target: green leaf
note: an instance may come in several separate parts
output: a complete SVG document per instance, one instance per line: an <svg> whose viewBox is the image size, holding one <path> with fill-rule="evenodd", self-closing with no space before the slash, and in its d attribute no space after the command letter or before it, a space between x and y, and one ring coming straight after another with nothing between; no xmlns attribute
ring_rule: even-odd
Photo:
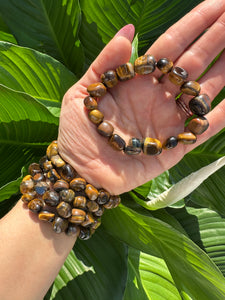
<svg viewBox="0 0 225 300"><path fill-rule="evenodd" d="M9 29L4 22L1 16L0 17L0 41L4 41L12 43L17 44L17 42L14 37L11 33Z"/></svg>
<svg viewBox="0 0 225 300"><path fill-rule="evenodd" d="M82 72L84 60L82 47L78 38L78 32L80 24L81 12L78 0L60 0L56 1L52 0L22 0L18 1L12 0L0 0L0 9L2 17L16 38L19 45L35 49L48 54L60 61L76 74L80 75Z"/></svg>
<svg viewBox="0 0 225 300"><path fill-rule="evenodd" d="M138 33L134 38L132 42L132 51L130 61L133 65L135 61L138 57Z"/></svg>

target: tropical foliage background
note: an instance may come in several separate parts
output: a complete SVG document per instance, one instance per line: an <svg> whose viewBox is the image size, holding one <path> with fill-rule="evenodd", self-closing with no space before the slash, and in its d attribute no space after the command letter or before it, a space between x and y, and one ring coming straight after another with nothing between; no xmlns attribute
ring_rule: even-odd
<svg viewBox="0 0 225 300"><path fill-rule="evenodd" d="M154 206L148 206L149 200L158 199L164 191L165 207L170 204L166 202L168 189L175 188L176 194L181 195L176 183L183 178L222 157L225 149L225 133L223 129L219 134L185 156L179 164L152 181L122 196L122 204L117 208L106 213L101 226L91 240L76 243L45 299L114 300L159 300L172 299L217 300L225 299L225 183L225 168L220 169L207 179L193 193L189 191L185 197L175 204L156 210ZM131 22L135 25L137 34L134 44L134 55L143 54L153 41L171 25L201 1L197 0L90 0L0 0L0 153L1 161L0 184L0 218L4 215L19 198L18 188L22 177L31 162L38 161L45 151L47 145L57 137L61 100L66 91L84 72L104 46L122 26ZM214 106L225 97L224 88L214 102ZM192 185L192 176L185 185Z"/></svg>

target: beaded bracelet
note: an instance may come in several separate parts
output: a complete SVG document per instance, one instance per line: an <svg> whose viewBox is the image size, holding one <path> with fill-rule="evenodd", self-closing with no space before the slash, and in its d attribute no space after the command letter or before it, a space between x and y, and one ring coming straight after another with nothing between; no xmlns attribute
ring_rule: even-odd
<svg viewBox="0 0 225 300"><path fill-rule="evenodd" d="M33 163L28 167L29 174L24 177L20 185L20 190L22 194L21 200L27 205L30 211L38 214L39 220L51 223L54 231L57 233L65 232L68 236L76 236L83 240L89 239L101 223L101 217L106 209L116 208L121 202L120 197L111 195L105 189L98 189L86 182L84 178L80 177L73 167L64 161L59 155L57 141L53 141L47 148L46 155L42 157L38 163Z"/></svg>
<svg viewBox="0 0 225 300"><path fill-rule="evenodd" d="M174 67L172 60L165 58L160 58L157 63L155 59L152 55L144 55L137 58L134 64L134 66L129 62L120 66L115 70L110 70L101 75L101 81L88 86L87 91L90 95L84 98L84 104L88 111L88 116L91 121L97 125L97 130L99 134L107 138L110 145L116 150L122 151L129 155L134 155L142 153L149 155L157 155L161 153L163 149L171 149L177 146L178 142L185 144L191 144L195 143L197 139L196 135L199 135L206 131L209 125L208 120L203 116L211 110L210 98L205 94L199 95L201 89L199 83L195 81L187 81L188 75L187 71L180 67ZM107 88L112 88L120 81L125 81L134 78L136 73L142 75L150 74L157 68L164 74L169 74L169 80L176 85L179 85L181 93L194 96L189 102L189 107L187 107L181 99L176 100L177 105L184 111L188 118L188 122L187 129L190 131L184 131L176 136L171 136L162 144L158 139L147 137L139 139L134 137L130 139L127 146L124 139L114 132L114 128L110 122L104 120L104 116L98 108L98 98L103 96L107 93ZM190 116L193 119L189 120Z"/></svg>

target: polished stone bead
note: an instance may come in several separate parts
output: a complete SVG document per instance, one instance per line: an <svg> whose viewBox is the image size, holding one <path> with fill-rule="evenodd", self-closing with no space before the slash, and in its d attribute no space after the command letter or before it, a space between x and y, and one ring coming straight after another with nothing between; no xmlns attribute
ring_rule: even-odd
<svg viewBox="0 0 225 300"><path fill-rule="evenodd" d="M74 178L70 183L70 188L74 190L75 191L81 191L85 189L86 185L86 180L83 178Z"/></svg>
<svg viewBox="0 0 225 300"><path fill-rule="evenodd" d="M157 155L161 153L162 151L162 145L160 141L156 139L147 137L147 138L144 139L143 146L143 150L144 154L151 155Z"/></svg>
<svg viewBox="0 0 225 300"><path fill-rule="evenodd" d="M125 81L131 79L135 76L134 68L132 64L128 62L128 63L122 65L117 68L116 71L118 77L120 81Z"/></svg>
<svg viewBox="0 0 225 300"><path fill-rule="evenodd" d="M110 197L109 201L102 206L106 209L110 209L114 208L114 202L113 198Z"/></svg>
<svg viewBox="0 0 225 300"><path fill-rule="evenodd" d="M77 174L74 168L69 164L65 164L64 166L59 169L60 177L61 175L62 179L68 181L66 182L70 182Z"/></svg>
<svg viewBox="0 0 225 300"><path fill-rule="evenodd" d="M171 149L176 147L178 143L178 139L176 137L172 136L168 138L163 145L163 148L166 149Z"/></svg>
<svg viewBox="0 0 225 300"><path fill-rule="evenodd" d="M55 213L44 210L42 211L38 214L38 217L41 221L50 222L50 223L54 221L55 215Z"/></svg>
<svg viewBox="0 0 225 300"><path fill-rule="evenodd" d="M142 149L142 144L143 144L141 140L137 138L131 138L128 143L128 146L132 146L130 147Z"/></svg>
<svg viewBox="0 0 225 300"><path fill-rule="evenodd" d="M35 186L34 188L37 194L42 195L48 190L49 190L50 187L48 183L46 182L45 182L41 181L43 182L38 182Z"/></svg>
<svg viewBox="0 0 225 300"><path fill-rule="evenodd" d="M59 194L60 200L63 201L70 203L72 203L74 201L75 197L75 192L71 189L65 189L59 192Z"/></svg>
<svg viewBox="0 0 225 300"><path fill-rule="evenodd" d="M34 189L34 181L30 178L26 180L23 180L20 185L20 192L23 194L27 194L25 193L32 192Z"/></svg>
<svg viewBox="0 0 225 300"><path fill-rule="evenodd" d="M103 136L108 137L112 136L114 129L112 125L107 121L102 121L104 122L100 123L100 125L98 125L97 129L98 133L102 135Z"/></svg>
<svg viewBox="0 0 225 300"><path fill-rule="evenodd" d="M109 200L110 196L109 192L106 191L102 189L100 191L99 189L99 194L97 200L96 200L98 204L102 205L103 204L107 203Z"/></svg>
<svg viewBox="0 0 225 300"><path fill-rule="evenodd" d="M81 223L81 226L85 227L92 226L90 225L94 224L95 220L91 212L88 212L86 215L84 222Z"/></svg>
<svg viewBox="0 0 225 300"><path fill-rule="evenodd" d="M55 182L53 187L56 192L59 192L64 189L68 189L69 187L69 183L66 181L61 179L59 180L58 180Z"/></svg>
<svg viewBox="0 0 225 300"><path fill-rule="evenodd" d="M63 202L60 202L56 208L57 211L60 216L64 218L69 218L71 216L72 212L72 208L70 204L66 202L62 201Z"/></svg>
<svg viewBox="0 0 225 300"><path fill-rule="evenodd" d="M38 173L41 173L42 171L42 170L39 164L35 163L33 163L29 165L28 170L29 174L32 176L33 176Z"/></svg>
<svg viewBox="0 0 225 300"><path fill-rule="evenodd" d="M188 127L189 130L196 135L200 135L201 134L207 130L209 126L209 124L208 120L204 117L198 116L200 117L194 118L189 122Z"/></svg>
<svg viewBox="0 0 225 300"><path fill-rule="evenodd" d="M79 239L84 240L88 240L91 236L91 232L90 228L87 228L81 227L79 237Z"/></svg>
<svg viewBox="0 0 225 300"><path fill-rule="evenodd" d="M169 74L169 79L173 84L178 85L182 85L185 81L187 79L188 75L187 71L180 67L174 67Z"/></svg>
<svg viewBox="0 0 225 300"><path fill-rule="evenodd" d="M165 74L169 73L172 69L173 68L173 64L172 60L171 60L167 58L161 58L157 63L157 68L164 74Z"/></svg>
<svg viewBox="0 0 225 300"><path fill-rule="evenodd" d="M53 183L60 179L61 178L57 171L54 169L50 169L52 170L49 170L46 176L49 180Z"/></svg>
<svg viewBox="0 0 225 300"><path fill-rule="evenodd" d="M58 168L63 167L65 165L65 161L59 156L61 155L53 155L55 156L51 156L51 160L52 164Z"/></svg>
<svg viewBox="0 0 225 300"><path fill-rule="evenodd" d="M111 195L110 200L111 201L112 199L113 203L113 208L115 208L121 203L121 199L119 195Z"/></svg>
<svg viewBox="0 0 225 300"><path fill-rule="evenodd" d="M66 234L69 236L78 237L80 233L80 226L75 224L69 223L68 228L67 226Z"/></svg>
<svg viewBox="0 0 225 300"><path fill-rule="evenodd" d="M125 141L117 134L113 134L110 138L109 141L110 147L111 145L113 149L120 151L124 150L124 149L126 145Z"/></svg>
<svg viewBox="0 0 225 300"><path fill-rule="evenodd" d="M80 223L84 222L86 216L86 212L83 210L75 208L72 209L72 214L70 218L69 217L69 222L76 224L82 224Z"/></svg>
<svg viewBox="0 0 225 300"><path fill-rule="evenodd" d="M210 111L211 107L210 99L207 94L202 94L198 96L195 96L197 97L191 99L189 103L189 107L193 114L195 114L199 116L202 116L206 114Z"/></svg>
<svg viewBox="0 0 225 300"><path fill-rule="evenodd" d="M92 110L88 113L88 116L92 123L93 122L95 124L99 124L103 121L104 117L103 113L96 109Z"/></svg>
<svg viewBox="0 0 225 300"><path fill-rule="evenodd" d="M90 96L95 97L101 97L106 94L107 90L104 84L100 82L96 82L98 83L94 83L88 86L87 90L90 95Z"/></svg>
<svg viewBox="0 0 225 300"><path fill-rule="evenodd" d="M91 229L96 230L101 224L101 220L99 217L97 220L96 218L94 224L92 224Z"/></svg>
<svg viewBox="0 0 225 300"><path fill-rule="evenodd" d="M46 172L47 172L53 168L53 165L51 161L47 161L43 163L43 171Z"/></svg>
<svg viewBox="0 0 225 300"><path fill-rule="evenodd" d="M42 159L39 160L39 164L43 171L44 166L44 162L45 163L50 160L48 159L47 155L44 156L40 158Z"/></svg>
<svg viewBox="0 0 225 300"><path fill-rule="evenodd" d="M178 134L177 139L178 137L178 142L184 144L191 144L195 143L197 139L195 135L193 133L189 132L185 132Z"/></svg>
<svg viewBox="0 0 225 300"><path fill-rule="evenodd" d="M200 93L201 87L199 83L195 81L186 81L188 82L184 82L184 83L181 87L181 92L183 92L184 94L193 95L191 96L196 96Z"/></svg>
<svg viewBox="0 0 225 300"><path fill-rule="evenodd" d="M91 212L97 212L99 209L99 204L95 201L88 201L86 207L87 205L87 209Z"/></svg>
<svg viewBox="0 0 225 300"><path fill-rule="evenodd" d="M60 217L56 217L53 222L52 224L53 228L53 230L57 233L61 233L66 231L69 223L68 224L68 220Z"/></svg>
<svg viewBox="0 0 225 300"><path fill-rule="evenodd" d="M141 153L141 149L139 148L135 148L131 146L126 146L124 150L124 154L125 153L129 155L137 155Z"/></svg>
<svg viewBox="0 0 225 300"><path fill-rule="evenodd" d="M53 207L58 205L60 201L59 194L55 191L48 191L46 192L45 192L42 198L46 204L46 205L53 206Z"/></svg>
<svg viewBox="0 0 225 300"><path fill-rule="evenodd" d="M118 78L116 72L114 70L110 70L106 72L101 75L101 81L109 88L111 88L118 84Z"/></svg>
<svg viewBox="0 0 225 300"><path fill-rule="evenodd" d="M44 206L44 202L40 199L36 198L32 200L28 203L28 207L30 211L31 210L33 212L37 213L41 211Z"/></svg>
<svg viewBox="0 0 225 300"><path fill-rule="evenodd" d="M134 63L134 69L136 73L144 75L149 74L153 72L154 72L156 66L156 62L155 58L151 55L144 55L142 56L137 58Z"/></svg>
<svg viewBox="0 0 225 300"><path fill-rule="evenodd" d="M36 183L41 182L41 181L45 181L45 177L43 173L36 173L32 178L35 184Z"/></svg>
<svg viewBox="0 0 225 300"><path fill-rule="evenodd" d="M77 196L74 198L73 205L74 208L83 208L83 210L86 206L87 200L85 196L79 196L81 195Z"/></svg>
<svg viewBox="0 0 225 300"><path fill-rule="evenodd" d="M85 98L84 99L84 104L86 108L90 110L97 109L98 105L97 101L92 97L88 96Z"/></svg>
<svg viewBox="0 0 225 300"><path fill-rule="evenodd" d="M93 201L97 199L99 194L98 190L92 185L91 184L87 184L85 189L85 193L89 199Z"/></svg>
<svg viewBox="0 0 225 300"><path fill-rule="evenodd" d="M94 212L93 211L93 215L97 217L101 217L103 214L105 209L104 206L100 206L98 210Z"/></svg>
<svg viewBox="0 0 225 300"><path fill-rule="evenodd" d="M46 154L49 159L50 160L52 156L58 155L58 142L56 141L54 141L47 147Z"/></svg>
<svg viewBox="0 0 225 300"><path fill-rule="evenodd" d="M31 192L27 192L27 193L22 195L21 199L25 204L26 202L26 204L32 200L36 197L36 192L34 191L29 191Z"/></svg>

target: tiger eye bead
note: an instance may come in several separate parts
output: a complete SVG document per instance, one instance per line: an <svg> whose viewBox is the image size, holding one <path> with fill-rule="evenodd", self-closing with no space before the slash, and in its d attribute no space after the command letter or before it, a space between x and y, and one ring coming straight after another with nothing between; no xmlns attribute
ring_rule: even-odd
<svg viewBox="0 0 225 300"><path fill-rule="evenodd" d="M93 215L97 217L101 217L103 215L105 208L102 206L100 206L98 210L94 212L93 211Z"/></svg>
<svg viewBox="0 0 225 300"><path fill-rule="evenodd" d="M211 108L210 99L207 94L202 94L198 96L195 96L197 97L191 99L189 103L189 107L193 114L195 114L199 116L202 116L206 114L210 111Z"/></svg>
<svg viewBox="0 0 225 300"><path fill-rule="evenodd" d="M27 192L27 193L22 195L21 200L25 203L27 203L34 199L36 196L36 192L34 191L29 191L31 192Z"/></svg>
<svg viewBox="0 0 225 300"><path fill-rule="evenodd" d="M98 190L92 185L91 184L87 184L85 189L85 193L88 197L89 199L93 201L97 199L99 194Z"/></svg>
<svg viewBox="0 0 225 300"><path fill-rule="evenodd" d="M116 71L118 77L120 81L125 81L131 79L135 76L134 68L132 64L128 62L128 63L122 65L117 68Z"/></svg>
<svg viewBox="0 0 225 300"><path fill-rule="evenodd" d="M178 139L176 137L172 136L168 138L163 145L163 148L166 149L171 149L176 147L178 143Z"/></svg>
<svg viewBox="0 0 225 300"><path fill-rule="evenodd" d="M86 213L85 211L80 209L74 208L72 210L72 214L69 219L69 223L70 222L74 224L80 224L85 221Z"/></svg>
<svg viewBox="0 0 225 300"><path fill-rule="evenodd" d="M32 200L28 203L28 207L30 211L31 210L33 212L37 213L41 211L44 206L44 202L40 199L36 198Z"/></svg>
<svg viewBox="0 0 225 300"><path fill-rule="evenodd" d="M101 219L100 218L96 220L95 220L94 224L91 225L91 228L95 230L101 225Z"/></svg>
<svg viewBox="0 0 225 300"><path fill-rule="evenodd" d="M74 201L75 197L75 192L71 189L65 189L59 192L59 194L60 200L63 201L70 203L72 203Z"/></svg>
<svg viewBox="0 0 225 300"><path fill-rule="evenodd" d="M53 212L51 212L43 210L44 211L41 211L38 215L39 220L47 222L51 222L50 223L54 221L55 215Z"/></svg>
<svg viewBox="0 0 225 300"><path fill-rule="evenodd" d="M173 84L178 85L182 85L185 81L187 79L188 75L187 71L180 67L174 67L169 74L169 79Z"/></svg>
<svg viewBox="0 0 225 300"><path fill-rule="evenodd" d="M86 207L87 205L87 209L91 212L97 212L99 209L99 204L95 201L88 201Z"/></svg>
<svg viewBox="0 0 225 300"><path fill-rule="evenodd" d="M82 196L76 196L74 199L73 203L73 207L76 208L83 208L83 210L86 206L86 204L87 200L86 197Z"/></svg>
<svg viewBox="0 0 225 300"><path fill-rule="evenodd" d="M169 73L172 69L173 68L173 64L172 60L171 60L167 58L161 58L157 63L157 68L164 74L165 74Z"/></svg>
<svg viewBox="0 0 225 300"><path fill-rule="evenodd" d="M53 165L51 161L47 161L43 163L43 171L46 172L47 172L53 168Z"/></svg>
<svg viewBox="0 0 225 300"><path fill-rule="evenodd" d="M63 180L67 180L65 181L70 182L77 174L73 167L71 166L72 165L66 164L61 168L60 167L59 172Z"/></svg>
<svg viewBox="0 0 225 300"><path fill-rule="evenodd" d="M69 237L70 236L78 237L80 233L80 226L79 226L75 224L69 223L68 227L67 228L66 233Z"/></svg>
<svg viewBox="0 0 225 300"><path fill-rule="evenodd" d="M45 177L43 173L39 173L35 174L32 178L34 182L35 183L42 182L40 181L45 181Z"/></svg>
<svg viewBox="0 0 225 300"><path fill-rule="evenodd" d="M42 170L43 170L44 166L44 162L45 163L50 160L48 159L47 155L44 156L40 158L42 159L39 160L39 164Z"/></svg>
<svg viewBox="0 0 225 300"><path fill-rule="evenodd" d="M109 88L111 88L118 84L118 78L116 72L114 70L110 70L106 72L101 75L101 81Z"/></svg>
<svg viewBox="0 0 225 300"><path fill-rule="evenodd" d="M81 226L85 227L92 226L90 225L94 224L95 220L93 216L89 211L86 215L84 222L81 223Z"/></svg>
<svg viewBox="0 0 225 300"><path fill-rule="evenodd" d="M179 142L183 144L191 144L195 143L197 139L195 135L193 133L189 132L182 132L184 133L180 133L177 137L178 141Z"/></svg>
<svg viewBox="0 0 225 300"><path fill-rule="evenodd" d="M114 208L114 202L113 198L110 197L109 201L105 204L102 206L106 209L110 209Z"/></svg>
<svg viewBox="0 0 225 300"><path fill-rule="evenodd" d="M59 198L59 194L55 191L48 191L46 192L45 192L42 199L43 199L46 204L46 205L53 206L53 207L58 205L60 200Z"/></svg>
<svg viewBox="0 0 225 300"><path fill-rule="evenodd" d="M88 86L87 90L90 95L90 96L95 97L101 97L106 94L107 90L104 84L100 82L96 82L98 83L94 83Z"/></svg>
<svg viewBox="0 0 225 300"><path fill-rule="evenodd" d="M96 200L98 204L102 205L103 204L107 203L109 200L110 196L109 192L106 191L102 189L100 190L99 191L99 192L97 200Z"/></svg>
<svg viewBox="0 0 225 300"><path fill-rule="evenodd" d="M186 82L182 85L180 89L181 89L181 93L182 91L184 94L193 95L191 96L196 96L200 93L201 87L199 83L195 81L188 81Z"/></svg>
<svg viewBox="0 0 225 300"><path fill-rule="evenodd" d="M43 182L38 182L35 186L34 188L37 194L42 195L48 190L49 190L50 187L48 183L46 182L45 182L41 181Z"/></svg>
<svg viewBox="0 0 225 300"><path fill-rule="evenodd" d="M129 155L137 155L141 153L141 149L139 148L135 148L131 146L126 146L124 149L124 153L128 154Z"/></svg>
<svg viewBox="0 0 225 300"><path fill-rule="evenodd" d="M49 180L53 183L60 179L60 175L58 173L55 169L51 169L51 171L50 169L46 176Z"/></svg>
<svg viewBox="0 0 225 300"><path fill-rule="evenodd" d="M97 101L92 97L88 96L85 98L84 99L84 104L86 108L90 110L97 109L98 105Z"/></svg>
<svg viewBox="0 0 225 300"><path fill-rule="evenodd" d="M63 167L65 165L65 161L59 156L61 155L55 155L51 157L51 160L52 164L58 168Z"/></svg>
<svg viewBox="0 0 225 300"><path fill-rule="evenodd" d="M38 173L41 173L42 171L42 170L39 164L35 163L33 163L29 165L28 169L29 175L30 173L32 177L33 176Z"/></svg>
<svg viewBox="0 0 225 300"><path fill-rule="evenodd" d="M60 216L64 218L69 218L71 216L72 212L72 208L69 203L63 201L61 202L60 202L56 208L57 211Z"/></svg>
<svg viewBox="0 0 225 300"><path fill-rule="evenodd" d="M117 195L111 195L110 200L114 201L113 202L113 208L116 208L121 202L121 198Z"/></svg>
<svg viewBox="0 0 225 300"><path fill-rule="evenodd" d="M134 69L136 73L144 75L149 74L153 72L154 72L156 66L156 62L155 58L151 55L144 55L142 56L137 58L134 63Z"/></svg>
<svg viewBox="0 0 225 300"><path fill-rule="evenodd" d="M60 217L56 217L53 222L52 224L53 228L54 231L59 234L60 233L65 232L67 230L68 224L69 224L67 219L64 219Z"/></svg>
<svg viewBox="0 0 225 300"><path fill-rule="evenodd" d="M90 228L86 228L82 227L80 229L79 239L83 240L87 240L91 237L91 233Z"/></svg>
<svg viewBox="0 0 225 300"><path fill-rule="evenodd" d="M88 114L88 116L91 122L93 122L95 124L99 124L103 121L104 117L104 115L99 110L95 109L93 110L91 110Z"/></svg>
<svg viewBox="0 0 225 300"><path fill-rule="evenodd" d="M29 180L23 180L20 185L20 192L23 194L25 194L34 190L34 183L32 179L27 179Z"/></svg>
<svg viewBox="0 0 225 300"><path fill-rule="evenodd" d="M196 135L200 135L201 134L208 129L209 125L209 124L208 120L204 117L200 117L200 116L198 117L193 119L189 122L188 127L189 130Z"/></svg>
<svg viewBox="0 0 225 300"><path fill-rule="evenodd" d="M120 151L124 150L124 149L126 145L125 141L117 134L113 134L110 138L109 141L110 147L111 145L113 149Z"/></svg>
<svg viewBox="0 0 225 300"><path fill-rule="evenodd" d="M58 180L55 182L53 187L56 192L59 192L64 189L68 189L69 187L69 183L64 180L60 179L61 180Z"/></svg>
<svg viewBox="0 0 225 300"><path fill-rule="evenodd" d="M97 129L98 133L102 135L103 136L108 137L112 136L114 129L112 125L110 125L112 124L106 121L102 121L104 122L100 123L100 125L98 125Z"/></svg>
<svg viewBox="0 0 225 300"><path fill-rule="evenodd" d="M49 160L50 159L51 159L52 156L58 155L58 142L56 141L54 141L47 147L46 154Z"/></svg>
<svg viewBox="0 0 225 300"><path fill-rule="evenodd" d="M84 190L86 186L86 180L83 178L74 178L70 183L70 188L77 192L80 191Z"/></svg>
<svg viewBox="0 0 225 300"><path fill-rule="evenodd" d="M160 141L156 139L147 137L147 138L144 139L143 146L143 150L144 154L151 155L159 155L162 151L162 145Z"/></svg>

